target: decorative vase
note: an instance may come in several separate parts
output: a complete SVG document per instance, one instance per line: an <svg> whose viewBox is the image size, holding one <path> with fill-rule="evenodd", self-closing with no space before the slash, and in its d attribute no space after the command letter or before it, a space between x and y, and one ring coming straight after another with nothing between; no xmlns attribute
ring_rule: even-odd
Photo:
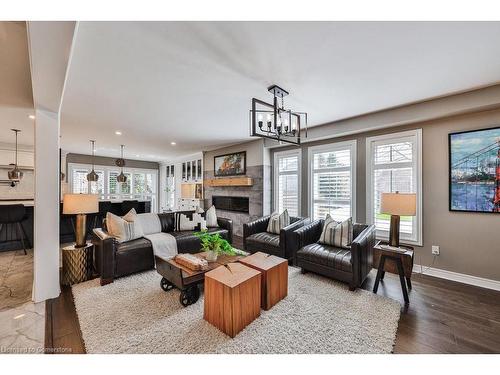
<svg viewBox="0 0 500 375"><path fill-rule="evenodd" d="M206 259L209 262L215 262L217 259L217 253L215 251L211 251L211 250L207 252Z"/></svg>

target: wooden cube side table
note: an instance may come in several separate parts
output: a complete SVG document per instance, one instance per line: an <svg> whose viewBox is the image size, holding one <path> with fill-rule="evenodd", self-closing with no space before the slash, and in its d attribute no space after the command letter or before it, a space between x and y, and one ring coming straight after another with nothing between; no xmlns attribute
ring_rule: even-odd
<svg viewBox="0 0 500 375"><path fill-rule="evenodd" d="M83 247L78 248L73 245L67 246L62 248L63 273L61 283L64 285L71 285L91 279L93 274L93 243L88 243Z"/></svg>
<svg viewBox="0 0 500 375"><path fill-rule="evenodd" d="M287 296L288 292L288 260L261 252L257 252L240 260L241 263L262 272L261 283L261 306L264 310L268 310L281 300Z"/></svg>
<svg viewBox="0 0 500 375"><path fill-rule="evenodd" d="M261 273L240 263L230 263L224 266L221 266L205 274L204 301L204 319L228 335L233 338L250 323L260 315L261 287Z"/></svg>

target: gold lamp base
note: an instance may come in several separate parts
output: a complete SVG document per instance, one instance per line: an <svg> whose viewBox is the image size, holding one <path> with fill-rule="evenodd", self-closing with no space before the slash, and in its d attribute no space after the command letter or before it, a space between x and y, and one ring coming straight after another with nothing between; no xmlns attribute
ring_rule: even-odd
<svg viewBox="0 0 500 375"><path fill-rule="evenodd" d="M389 245L395 247L399 247L400 229L400 216L398 215L391 215L390 225L389 240Z"/></svg>
<svg viewBox="0 0 500 375"><path fill-rule="evenodd" d="M87 246L86 245L86 214L77 214L76 217L75 232L75 236L76 242L75 247L79 248Z"/></svg>

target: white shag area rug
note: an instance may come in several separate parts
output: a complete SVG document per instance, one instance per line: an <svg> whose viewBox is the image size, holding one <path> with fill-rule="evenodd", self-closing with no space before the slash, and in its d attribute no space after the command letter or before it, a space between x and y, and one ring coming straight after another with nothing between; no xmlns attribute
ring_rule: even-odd
<svg viewBox="0 0 500 375"><path fill-rule="evenodd" d="M196 304L183 308L179 302L179 291L175 289L165 293L160 287L161 277L155 270L115 280L112 284L101 287L97 279L73 286L73 293L81 330L87 353L278 353L391 353L395 340L400 314L400 303L364 290L349 291L347 285L333 281L311 273L303 274L297 268L289 268L289 292L287 297L268 311L261 310L261 315L233 339L223 333L203 319L203 293Z"/></svg>

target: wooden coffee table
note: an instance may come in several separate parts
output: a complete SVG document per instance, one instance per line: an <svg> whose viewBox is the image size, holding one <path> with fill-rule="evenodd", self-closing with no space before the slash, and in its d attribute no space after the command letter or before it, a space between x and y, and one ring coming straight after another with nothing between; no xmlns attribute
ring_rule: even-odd
<svg viewBox="0 0 500 375"><path fill-rule="evenodd" d="M281 300L287 296L288 288L288 260L261 252L257 252L240 260L240 263L255 269L262 273L261 282L261 306L264 310L268 310Z"/></svg>
<svg viewBox="0 0 500 375"><path fill-rule="evenodd" d="M155 256L156 264L156 270L162 277L160 284L161 288L165 291L169 291L177 287L181 292L179 300L181 304L185 307L197 302L200 296L199 285L204 282L205 273L223 265L233 262L236 262L245 257L245 255L236 255L234 256L220 255L216 262L209 262L209 269L201 271L193 271L178 263L173 259L165 259ZM193 255L202 258L206 258L206 252L201 252Z"/></svg>
<svg viewBox="0 0 500 375"><path fill-rule="evenodd" d="M215 269L205 273L204 302L204 319L231 337L234 337L249 324L260 315L261 295L261 272L240 263L230 263L225 266L220 266Z"/></svg>

